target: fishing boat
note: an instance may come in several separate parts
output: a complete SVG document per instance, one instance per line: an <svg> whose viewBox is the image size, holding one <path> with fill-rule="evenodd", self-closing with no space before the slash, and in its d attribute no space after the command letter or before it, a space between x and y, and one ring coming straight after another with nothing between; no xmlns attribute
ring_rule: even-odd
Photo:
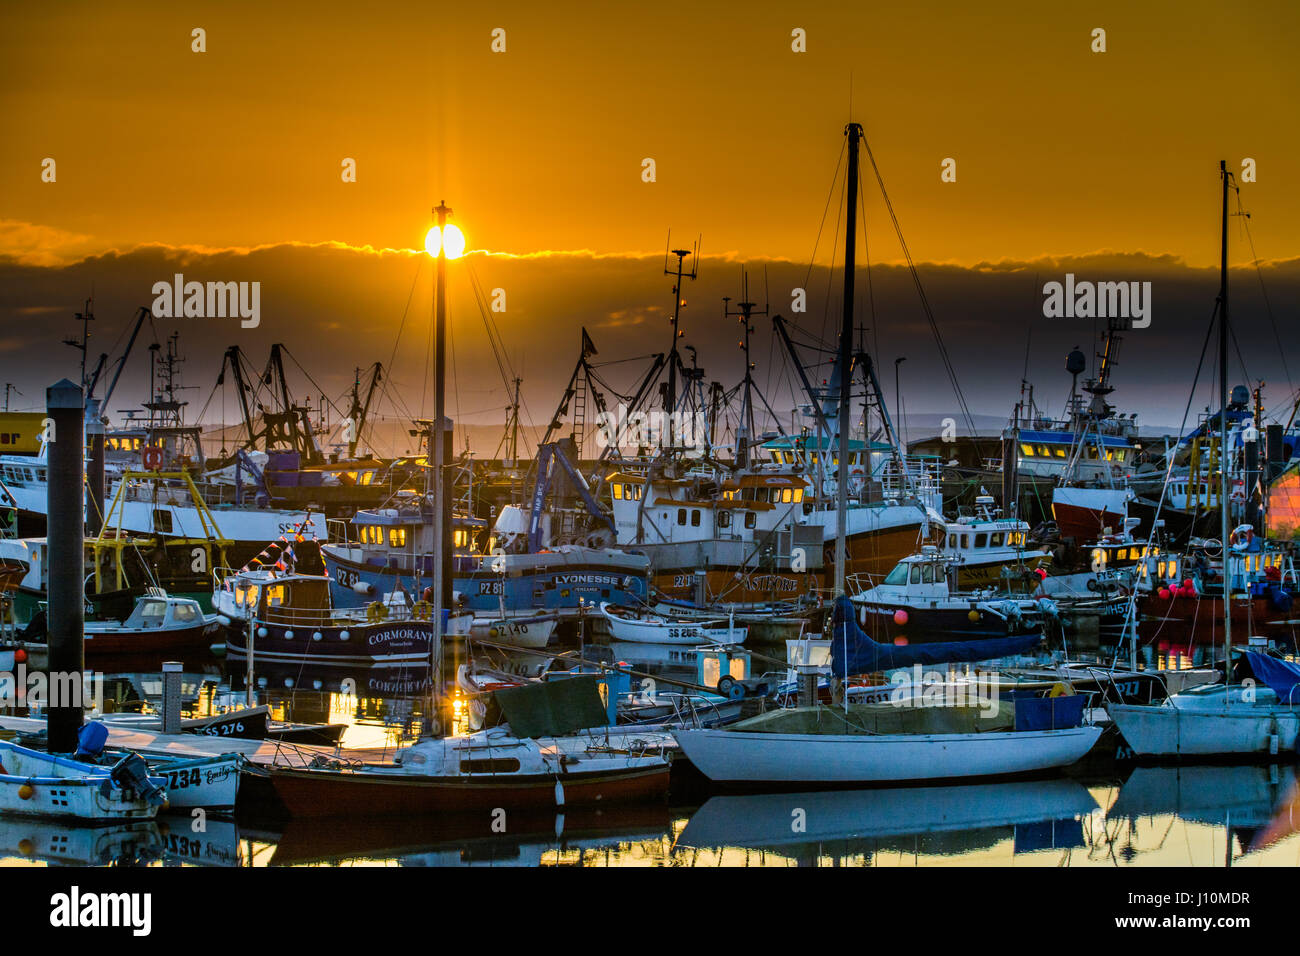
<svg viewBox="0 0 1300 956"><path fill-rule="evenodd" d="M483 619L550 616L577 618L583 601L609 600L617 602L641 601L647 596L647 557L610 548L575 544L533 545L527 533L528 518L514 506L505 506L492 531L500 543L497 553L476 552L471 545L486 528L480 519L453 518L453 590L460 594L466 610ZM432 509L425 496L397 496L387 507L359 512L351 519L358 535L323 545L320 551L330 582L334 606L341 609L365 607L381 595L395 591L404 582L420 592L433 581L435 537Z"/></svg>
<svg viewBox="0 0 1300 956"><path fill-rule="evenodd" d="M975 500L975 513L946 524L943 551L955 564L955 584L958 589L973 589L987 587L1021 591L1037 589L1042 579L1036 572L1050 564L1052 556L1045 548L1029 546L1029 524L1023 520L1005 517L994 507L994 497L980 494Z"/></svg>
<svg viewBox="0 0 1300 956"><path fill-rule="evenodd" d="M188 651L207 651L213 644L220 643L223 631L216 614L204 614L198 602L192 599L172 596L158 588L150 588L136 603L134 610L125 621L94 621L85 623L84 642L86 660L124 654L178 654Z"/></svg>
<svg viewBox="0 0 1300 956"><path fill-rule="evenodd" d="M353 665L427 663L431 658L433 607L427 600L408 603L407 596L399 592L362 608L335 609L331 600L331 579L326 575L312 575L263 568L240 571L225 578L214 593L213 606L229 623L226 645L229 652L247 656L249 652L261 660L300 660L304 658ZM473 614L448 615L444 625L448 631L468 632Z"/></svg>
<svg viewBox="0 0 1300 956"><path fill-rule="evenodd" d="M0 741L0 815L36 816L78 820L85 822L105 822L153 819L166 799L166 782L162 777L149 776L143 760L137 755L128 755L107 770L71 759L30 750L8 741Z"/></svg>
<svg viewBox="0 0 1300 956"><path fill-rule="evenodd" d="M669 617L602 602L599 612L607 623L613 640L632 643L688 645L729 645L744 643L748 629L723 620L705 621L688 618Z"/></svg>
<svg viewBox="0 0 1300 956"><path fill-rule="evenodd" d="M952 584L958 572L957 561L934 546L926 546L922 551L903 559L880 583L855 595L852 602L860 623L878 639L907 643L944 639L951 636L976 637L1041 633L1044 621L1057 616L1058 608L1050 599L1011 594L993 587L961 591Z"/></svg>

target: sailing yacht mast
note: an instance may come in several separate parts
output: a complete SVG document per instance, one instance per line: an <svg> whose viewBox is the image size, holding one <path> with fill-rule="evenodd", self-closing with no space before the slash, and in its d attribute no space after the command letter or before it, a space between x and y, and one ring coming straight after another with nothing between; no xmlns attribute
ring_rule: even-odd
<svg viewBox="0 0 1300 956"><path fill-rule="evenodd" d="M1221 252L1221 283L1219 295L1219 350L1220 422L1221 442L1219 458L1221 483L1220 496L1221 528L1221 546L1223 557L1223 602L1225 654L1225 683L1232 684L1231 637L1229 515L1230 506L1228 464L1228 406L1227 361L1229 341L1228 330L1228 199L1230 176L1226 168L1226 161L1220 161L1222 185Z"/></svg>
<svg viewBox="0 0 1300 956"><path fill-rule="evenodd" d="M845 581L848 474L850 426L850 399L852 339L854 310L854 289L859 141L862 135L861 124L848 123L845 134L849 137L846 201L846 229L844 275L843 314L839 351L839 406L837 418L838 433L837 510L835 561L835 594L846 594Z"/></svg>

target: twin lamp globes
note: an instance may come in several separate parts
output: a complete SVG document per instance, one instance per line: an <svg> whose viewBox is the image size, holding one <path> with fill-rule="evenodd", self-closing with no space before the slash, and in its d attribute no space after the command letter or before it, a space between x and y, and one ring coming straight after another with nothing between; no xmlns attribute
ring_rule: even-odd
<svg viewBox="0 0 1300 956"><path fill-rule="evenodd" d="M434 226L429 229L425 239L425 249L429 256L436 258L444 251L447 259L456 259L462 256L465 250L465 236L455 224L447 223L444 227Z"/></svg>

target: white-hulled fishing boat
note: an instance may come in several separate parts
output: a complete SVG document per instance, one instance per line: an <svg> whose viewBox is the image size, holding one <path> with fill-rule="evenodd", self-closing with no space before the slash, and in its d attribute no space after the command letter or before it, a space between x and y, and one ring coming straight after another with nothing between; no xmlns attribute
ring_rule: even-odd
<svg viewBox="0 0 1300 956"><path fill-rule="evenodd" d="M0 815L32 816L71 819L88 822L142 820L153 819L166 798L165 779L148 776L143 760L132 754L110 769L24 748L7 741L0 741Z"/></svg>
<svg viewBox="0 0 1300 956"><path fill-rule="evenodd" d="M607 622L614 640L645 644L702 645L733 645L745 642L748 631L747 627L738 627L728 621L709 621L691 618L669 617L657 614L638 612L634 609L602 603L599 610Z"/></svg>

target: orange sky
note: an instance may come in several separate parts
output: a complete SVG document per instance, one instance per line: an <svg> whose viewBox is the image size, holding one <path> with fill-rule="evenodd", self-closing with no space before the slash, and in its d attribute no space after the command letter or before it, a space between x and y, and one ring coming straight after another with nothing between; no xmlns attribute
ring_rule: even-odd
<svg viewBox="0 0 1300 956"><path fill-rule="evenodd" d="M1248 205L1269 211L1253 226L1261 256L1300 256L1300 132L1295 123L1300 11L1294 4L1153 3L848 5L839 3L466 5L453 11L430 3L357 5L318 3L8 5L0 15L0 220L0 252L39 246L70 255L149 242L227 247L295 240L396 247L419 245L431 205L442 197L459 213L473 247L520 253L552 248L617 253L659 250L670 225L683 237L704 233L705 251L808 260L840 145L852 82L854 116L865 124L917 260L964 262L1113 250L1175 254L1198 266L1215 260L1215 234L1204 227L1218 158L1258 160L1259 183L1248 186ZM342 158L358 160L358 183L340 182ZM958 182L940 183L939 163L956 158ZM790 30L806 29L808 53L791 53ZM1090 52L1092 28L1107 29L1107 53ZM58 183L39 181L44 157L57 160ZM207 30L207 53L191 53L190 30ZM657 160L658 182L640 181L645 156ZM489 50L494 27L506 29L506 53ZM881 232L879 255L893 259L897 247Z"/></svg>

